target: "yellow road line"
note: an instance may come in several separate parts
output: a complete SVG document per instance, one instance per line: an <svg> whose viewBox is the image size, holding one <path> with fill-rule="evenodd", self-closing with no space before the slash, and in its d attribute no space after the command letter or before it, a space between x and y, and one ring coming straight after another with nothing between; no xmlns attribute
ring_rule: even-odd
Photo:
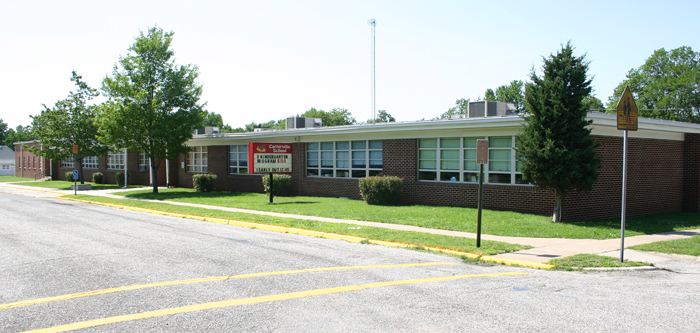
<svg viewBox="0 0 700 333"><path fill-rule="evenodd" d="M381 282L311 290L248 298L230 300L192 305L118 316L86 321L29 331L26 332L62 332L116 323L170 315L235 306L302 298L306 297L384 287L419 283L454 280L467 278L484 277L493 277L519 275L530 275L526 273L512 272L506 272L504 273L479 274L439 277L405 280Z"/></svg>
<svg viewBox="0 0 700 333"><path fill-rule="evenodd" d="M406 248L414 246L413 244L368 239L362 237L300 229L235 220L231 220L192 215L187 215L130 206L106 203L72 198L73 197L62 196L57 199L69 200L101 205L141 212L187 218L206 221L217 223L249 228L254 228L272 231L319 237L329 239L341 240L351 242L359 243L363 241L373 244L391 247ZM506 265L518 266L541 269L551 269L556 266L550 264L489 256L473 253L434 247L422 247L427 250L438 252L498 263Z"/></svg>
<svg viewBox="0 0 700 333"><path fill-rule="evenodd" d="M399 264L387 265L342 266L336 267L326 267L284 271L266 272L255 273L227 276L221 276L191 279L160 282L127 286L77 293L16 302L10 303L0 304L0 310L51 302L90 296L149 288L176 285L227 280L280 275L306 273L315 272L345 270L381 268L418 267L424 266L447 265L458 265L454 263L442 262L431 262L429 263Z"/></svg>
<svg viewBox="0 0 700 333"><path fill-rule="evenodd" d="M14 189L25 190L50 193L58 194L62 194L63 195L67 193L48 190L41 188L37 189L33 188L19 187L8 185L4 185L1 187L5 187Z"/></svg>

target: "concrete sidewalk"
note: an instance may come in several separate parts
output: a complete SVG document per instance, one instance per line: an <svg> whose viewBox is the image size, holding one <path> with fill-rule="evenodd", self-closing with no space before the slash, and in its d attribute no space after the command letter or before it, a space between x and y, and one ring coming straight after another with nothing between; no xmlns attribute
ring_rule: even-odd
<svg viewBox="0 0 700 333"><path fill-rule="evenodd" d="M604 240L582 239L544 238L499 236L482 234L482 239L487 240L533 246L531 249L497 255L493 257L543 263L555 259L585 253L606 255L619 258L620 238ZM143 199L135 199L114 195L113 193L136 190L136 187L126 189L100 190L83 191L84 194L122 199L137 200L234 212L336 223L341 223L398 230L419 232L476 239L475 233L434 229L405 225L310 216L260 211L189 203L185 203ZM688 238L700 234L700 229L625 237L625 247L662 241ZM633 261L639 261L653 264L671 260L687 260L700 261L700 257L662 254L625 249L624 258ZM0 188L25 192L34 191L36 197L57 197L63 195L71 195L75 192L69 190L63 190L47 189L16 184L6 184L0 183Z"/></svg>

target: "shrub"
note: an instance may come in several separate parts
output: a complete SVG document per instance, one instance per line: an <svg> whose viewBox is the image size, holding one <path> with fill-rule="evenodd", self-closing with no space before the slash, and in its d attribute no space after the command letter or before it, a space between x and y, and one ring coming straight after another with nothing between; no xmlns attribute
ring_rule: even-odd
<svg viewBox="0 0 700 333"><path fill-rule="evenodd" d="M118 187L124 187L125 185L125 177L124 172L120 171L115 174L115 177ZM131 177L131 173L129 171L128 176Z"/></svg>
<svg viewBox="0 0 700 333"><path fill-rule="evenodd" d="M192 179L193 179L193 186L196 192L212 192L215 188L215 181L218 177L214 174L195 174Z"/></svg>
<svg viewBox="0 0 700 333"><path fill-rule="evenodd" d="M71 171L67 172L65 174L66 181L72 182L74 181L73 176L73 172Z"/></svg>
<svg viewBox="0 0 700 333"><path fill-rule="evenodd" d="M361 195L367 204L374 205L385 205L396 206L401 204L401 193L402 179L395 176L373 176L360 179L359 182L359 187Z"/></svg>
<svg viewBox="0 0 700 333"><path fill-rule="evenodd" d="M102 173L100 172L96 172L92 174L93 182L96 184L104 184L104 177Z"/></svg>
<svg viewBox="0 0 700 333"><path fill-rule="evenodd" d="M285 174L273 174L273 180L274 192L273 192L275 196L288 196L292 181L291 180L291 175ZM270 175L265 175L262 180L264 187L264 191L269 195L270 191L269 180Z"/></svg>

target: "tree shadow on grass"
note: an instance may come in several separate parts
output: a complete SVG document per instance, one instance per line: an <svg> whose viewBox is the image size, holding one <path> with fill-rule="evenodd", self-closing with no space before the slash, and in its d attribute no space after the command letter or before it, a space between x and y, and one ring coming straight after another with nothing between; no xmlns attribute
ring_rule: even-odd
<svg viewBox="0 0 700 333"><path fill-rule="evenodd" d="M292 202L283 202L279 203L275 202L274 204L278 205L293 204L318 204L321 202L305 201L296 201Z"/></svg>
<svg viewBox="0 0 700 333"><path fill-rule="evenodd" d="M679 230L696 229L700 228L700 213L684 212L677 212L675 213L665 213L647 216L628 218L626 219L625 230L633 231L645 234L651 234L675 231ZM613 219L605 219L588 221L574 222L562 222L565 224L582 227L593 227L620 230L621 226L621 218L615 218Z"/></svg>
<svg viewBox="0 0 700 333"><path fill-rule="evenodd" d="M159 200L167 200L193 198L231 198L251 196L255 196L259 193L226 192L202 192L180 191L160 191L156 194L151 192L145 193L130 193L124 194L125 197L132 198Z"/></svg>

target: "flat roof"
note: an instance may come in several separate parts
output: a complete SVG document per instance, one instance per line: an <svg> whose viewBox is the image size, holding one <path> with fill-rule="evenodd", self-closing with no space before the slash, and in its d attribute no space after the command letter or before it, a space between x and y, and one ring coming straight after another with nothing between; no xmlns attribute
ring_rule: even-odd
<svg viewBox="0 0 700 333"><path fill-rule="evenodd" d="M434 120L427 120L366 124L278 130L255 132L207 134L195 135L187 144L192 145L218 145L227 143L220 141L236 141L240 140L257 141L268 141L276 139L288 141L307 142L317 137L342 138L350 136L361 136L369 139L378 138L419 138L428 135L459 135L465 131L484 133L500 131L512 133L517 133L525 121L523 117L515 115L503 116ZM684 133L691 133L700 134L700 124L639 117L638 132L630 131L630 137L642 137L681 140ZM623 131L617 131L617 121L616 114L597 112L588 112L587 119L593 120L592 128L595 135L623 136Z"/></svg>

